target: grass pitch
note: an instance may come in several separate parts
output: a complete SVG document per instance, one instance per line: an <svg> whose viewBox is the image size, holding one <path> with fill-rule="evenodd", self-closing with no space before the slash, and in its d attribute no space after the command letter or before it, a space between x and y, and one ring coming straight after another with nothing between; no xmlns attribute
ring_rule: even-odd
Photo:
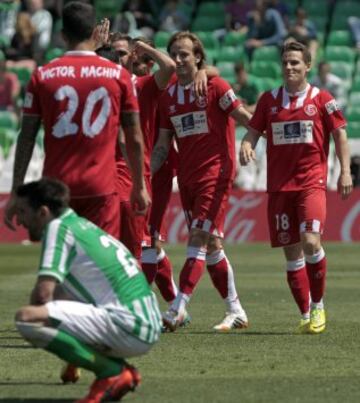
<svg viewBox="0 0 360 403"><path fill-rule="evenodd" d="M283 257L280 250L273 250L263 244L247 244L226 247L227 254L233 264L238 290L251 322L248 330L215 335L211 327L221 320L224 312L224 305L205 274L189 306L193 321L190 326L175 333L162 335L161 340L148 355L132 360L142 373L143 383L136 393L127 395L123 401L148 403L171 402L187 403L214 402L241 402L286 403L290 402L345 403L355 403L360 401L360 381L359 244L326 244L326 249L329 265L326 301L328 324L326 333L315 336L293 334L300 318L285 281ZM0 402L70 402L86 393L93 376L85 371L78 384L64 386L59 383L60 360L41 350L34 349L21 339L13 326L13 316L16 309L27 301L34 282L39 253L38 246L0 245ZM175 266L176 278L184 258L185 246L167 246L167 251Z"/></svg>

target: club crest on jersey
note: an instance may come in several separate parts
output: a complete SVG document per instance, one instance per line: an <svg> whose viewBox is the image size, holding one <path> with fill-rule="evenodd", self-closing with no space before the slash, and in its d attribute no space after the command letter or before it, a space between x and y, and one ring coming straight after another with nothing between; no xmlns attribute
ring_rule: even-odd
<svg viewBox="0 0 360 403"><path fill-rule="evenodd" d="M317 109L315 105L313 104L309 104L304 107L304 112L309 116L313 116L317 113Z"/></svg>
<svg viewBox="0 0 360 403"><path fill-rule="evenodd" d="M278 111L277 107L275 106L274 106L270 108L270 112L272 116L273 115L277 113Z"/></svg>
<svg viewBox="0 0 360 403"><path fill-rule="evenodd" d="M287 232L280 232L278 235L278 240L281 244L285 244L284 245L289 243L291 239L290 234Z"/></svg>
<svg viewBox="0 0 360 403"><path fill-rule="evenodd" d="M195 102L198 107L203 108L207 106L207 98L203 96L198 96L200 97L197 97Z"/></svg>
<svg viewBox="0 0 360 403"><path fill-rule="evenodd" d="M170 114L174 114L176 111L176 105L170 105L169 108L169 112Z"/></svg>

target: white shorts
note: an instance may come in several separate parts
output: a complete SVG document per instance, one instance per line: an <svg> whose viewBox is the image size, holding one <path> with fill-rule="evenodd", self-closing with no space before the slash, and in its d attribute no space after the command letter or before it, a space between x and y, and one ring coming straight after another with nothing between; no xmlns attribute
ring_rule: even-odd
<svg viewBox="0 0 360 403"><path fill-rule="evenodd" d="M124 358L136 356L147 353L153 345L144 342L123 330L112 321L107 310L103 308L99 308L92 305L79 302L58 300L49 302L45 305L48 311L50 321L60 322L57 327L107 355L111 356ZM119 322L121 323L121 316L118 315Z"/></svg>

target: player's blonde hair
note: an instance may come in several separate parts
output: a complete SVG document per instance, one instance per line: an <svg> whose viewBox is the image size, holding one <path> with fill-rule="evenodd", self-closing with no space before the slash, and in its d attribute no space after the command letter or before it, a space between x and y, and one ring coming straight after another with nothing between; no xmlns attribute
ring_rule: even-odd
<svg viewBox="0 0 360 403"><path fill-rule="evenodd" d="M203 44L202 43L198 36L193 33L189 31L182 31L175 33L170 39L167 46L167 50L170 55L170 50L173 43L179 40L184 39L189 39L193 44L193 52L194 54L199 56L200 58L199 62L197 64L198 69L200 69L204 67L205 66L206 56Z"/></svg>

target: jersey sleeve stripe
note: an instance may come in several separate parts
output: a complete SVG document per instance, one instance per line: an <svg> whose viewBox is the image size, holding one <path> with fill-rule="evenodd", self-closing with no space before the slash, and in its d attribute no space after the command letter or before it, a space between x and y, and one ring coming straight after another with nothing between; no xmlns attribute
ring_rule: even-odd
<svg viewBox="0 0 360 403"><path fill-rule="evenodd" d="M64 275L63 277L60 273L55 272L51 270L46 269L48 268L43 269L41 268L39 273L38 276L48 276L56 278L60 283L62 283L64 279Z"/></svg>
<svg viewBox="0 0 360 403"><path fill-rule="evenodd" d="M41 263L41 267L53 268L55 256L56 249L56 245L58 234L59 228L62 221L57 219L51 222L48 227L46 233L45 241L44 243L45 247L44 248L43 259Z"/></svg>

